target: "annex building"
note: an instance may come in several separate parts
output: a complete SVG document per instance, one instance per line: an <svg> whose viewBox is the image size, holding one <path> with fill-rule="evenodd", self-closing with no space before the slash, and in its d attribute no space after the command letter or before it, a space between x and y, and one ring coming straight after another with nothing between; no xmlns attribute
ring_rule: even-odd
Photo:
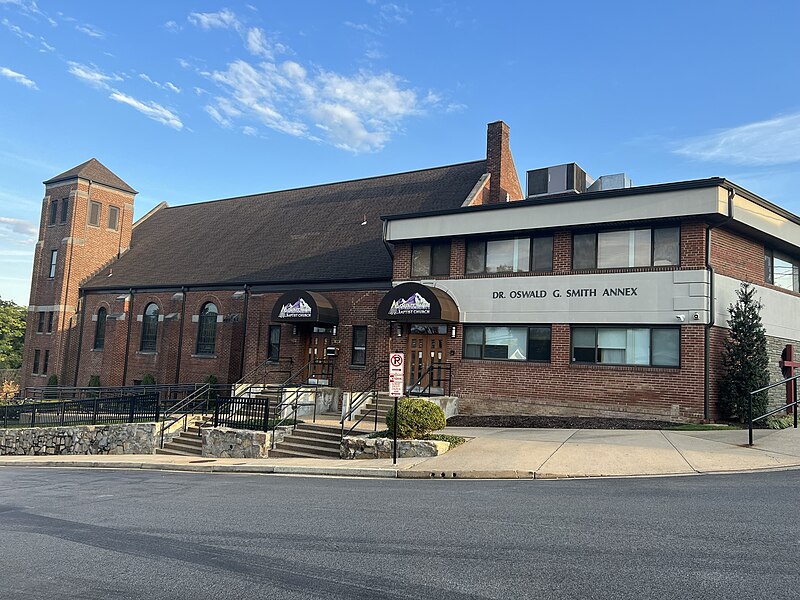
<svg viewBox="0 0 800 600"><path fill-rule="evenodd" d="M783 345L800 341L800 218L725 179L714 178L635 187L623 173L594 179L574 163L528 171L524 194L510 150L508 126L500 122L489 124L485 159L404 173L171 207L163 203L133 223L135 190L94 158L47 181L34 266L24 358L24 386L42 386L53 373L61 385L85 385L95 375L107 386L136 384L149 374L159 383L200 382L212 374L222 383L234 383L258 367L287 360L306 369L306 379L342 390L353 389L393 351L406 352L406 381L413 389L457 397L459 412L469 414L574 414L686 420L715 419L722 339L726 336L727 311L741 282L754 283L761 298L775 380L781 378L778 363ZM374 385L384 391L384 377Z"/></svg>

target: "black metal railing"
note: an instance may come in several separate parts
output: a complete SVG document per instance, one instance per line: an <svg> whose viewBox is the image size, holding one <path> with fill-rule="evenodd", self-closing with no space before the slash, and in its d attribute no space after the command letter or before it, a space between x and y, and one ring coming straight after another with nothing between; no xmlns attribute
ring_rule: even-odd
<svg viewBox="0 0 800 600"><path fill-rule="evenodd" d="M347 410L343 407L340 423L342 437L349 435L369 416L374 416L374 431L377 431L379 415L378 410L377 383L380 378L388 379L388 361L382 361L377 363L351 387ZM345 431L347 421L353 420L353 414L371 399L375 399L375 406L362 412L354 423Z"/></svg>
<svg viewBox="0 0 800 600"><path fill-rule="evenodd" d="M788 385L789 382L796 381L800 378L800 374L798 374L750 392L749 398L748 409L749 437L749 446L753 446L753 424L777 413L793 407L793 425L796 430L798 427L798 409L797 382L793 387L793 391L794 397L792 402L780 407L774 409L764 414L754 418L752 415L752 402L753 396L757 394L781 385Z"/></svg>
<svg viewBox="0 0 800 600"><path fill-rule="evenodd" d="M165 404L179 400L195 391L201 384L166 384L164 385L143 385L94 387L88 386L81 387L63 386L34 386L26 387L18 396L22 401L53 400L76 400L134 394L158 394L160 400Z"/></svg>
<svg viewBox="0 0 800 600"><path fill-rule="evenodd" d="M329 386L333 380L334 369L332 361L320 361L316 359L312 359L293 373L290 376L276 392L277 396L274 412L275 418L271 421L272 439L271 445L274 449L276 442L276 432L279 427L291 426L293 431L297 423L298 410L300 407L313 406L313 422L316 422L316 414L317 396L319 388ZM300 402L301 397L307 393L312 394L313 402ZM326 377L308 377L313 373L324 373ZM321 370L315 371L319 365ZM321 362L327 363L321 366Z"/></svg>
<svg viewBox="0 0 800 600"><path fill-rule="evenodd" d="M452 387L452 367L450 363L446 362L438 362L430 365L422 372L414 383L406 387L406 393L410 396L425 396L429 397L434 395L443 396L449 395ZM424 386L422 382L427 380L427 382Z"/></svg>
<svg viewBox="0 0 800 600"><path fill-rule="evenodd" d="M250 394L256 388L263 390L266 385L283 384L286 376L291 377L293 361L292 357L287 357L276 360L266 360L241 377L232 387L232 396L238 397Z"/></svg>
<svg viewBox="0 0 800 600"><path fill-rule="evenodd" d="M189 422L189 417L198 415L203 416L210 415L216 402L219 397L230 393L231 384L210 384L206 383L199 386L194 392L168 408L163 413L160 431L160 447L163 448L166 433L172 429L177 423L182 422L180 426L181 430L186 430Z"/></svg>
<svg viewBox="0 0 800 600"><path fill-rule="evenodd" d="M110 397L44 402L30 402L0 405L0 422L4 428L15 427L39 427L93 425L142 422L157 422L160 418L161 401L156 393L132 394Z"/></svg>
<svg viewBox="0 0 800 600"><path fill-rule="evenodd" d="M227 427L268 432L272 421L275 419L275 404L269 396L244 397L222 398L215 404L212 423L214 427Z"/></svg>

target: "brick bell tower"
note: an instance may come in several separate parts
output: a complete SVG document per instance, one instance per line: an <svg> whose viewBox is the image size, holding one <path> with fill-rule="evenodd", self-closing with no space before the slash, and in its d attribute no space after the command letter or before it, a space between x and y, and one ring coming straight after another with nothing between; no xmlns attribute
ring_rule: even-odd
<svg viewBox="0 0 800 600"><path fill-rule="evenodd" d="M42 205L38 240L35 252L22 370L22 386L44 386L52 375L57 375L59 385L73 385L74 381L80 305L80 286L84 281L130 248L135 190L96 159L92 159L43 182L46 187Z"/></svg>

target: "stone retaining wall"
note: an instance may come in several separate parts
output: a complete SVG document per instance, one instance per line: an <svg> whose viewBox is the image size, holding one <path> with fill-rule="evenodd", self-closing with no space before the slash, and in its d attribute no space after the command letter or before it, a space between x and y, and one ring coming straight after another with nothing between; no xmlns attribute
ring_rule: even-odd
<svg viewBox="0 0 800 600"><path fill-rule="evenodd" d="M223 427L201 429L202 443L202 455L206 457L227 458L266 458L272 443L272 432L236 429ZM276 432L276 443L281 442L291 427L279 427Z"/></svg>
<svg viewBox="0 0 800 600"><path fill-rule="evenodd" d="M0 429L0 455L63 455L78 454L89 455L112 454L153 454L158 446L158 427L156 423L135 423L131 424L97 425Z"/></svg>
<svg viewBox="0 0 800 600"><path fill-rule="evenodd" d="M389 438L378 438L346 437L341 440L340 455L342 459L360 459L393 458L393 440ZM450 448L449 442L435 440L398 440L398 458L423 457L433 457L447 452Z"/></svg>

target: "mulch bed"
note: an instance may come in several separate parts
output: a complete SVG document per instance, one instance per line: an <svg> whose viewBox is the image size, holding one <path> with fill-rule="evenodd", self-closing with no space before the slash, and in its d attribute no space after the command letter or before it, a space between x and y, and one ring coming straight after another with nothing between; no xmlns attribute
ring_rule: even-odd
<svg viewBox="0 0 800 600"><path fill-rule="evenodd" d="M447 425L453 427L496 427L519 428L548 428L571 429L602 429L629 430L662 429L675 426L675 423L653 420L644 420L617 418L580 417L554 416L527 416L493 415L482 416L474 415L461 415L452 417L447 420Z"/></svg>

